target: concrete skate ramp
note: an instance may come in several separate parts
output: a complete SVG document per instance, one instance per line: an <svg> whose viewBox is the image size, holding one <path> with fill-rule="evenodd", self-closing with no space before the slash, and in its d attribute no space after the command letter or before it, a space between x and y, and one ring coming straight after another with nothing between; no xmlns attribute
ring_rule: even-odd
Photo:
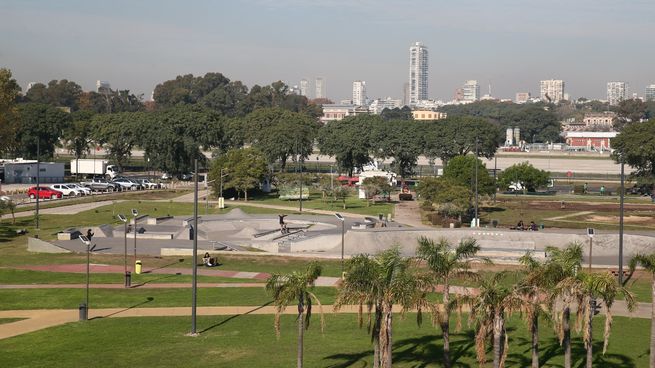
<svg viewBox="0 0 655 368"><path fill-rule="evenodd" d="M251 217L239 208L234 208L226 214L222 215L221 218L226 220L243 219L247 219Z"/></svg>

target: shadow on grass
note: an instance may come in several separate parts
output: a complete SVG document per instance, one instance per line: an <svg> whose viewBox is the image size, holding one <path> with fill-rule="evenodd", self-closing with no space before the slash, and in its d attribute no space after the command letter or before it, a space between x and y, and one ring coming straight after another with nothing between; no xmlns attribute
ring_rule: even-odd
<svg viewBox="0 0 655 368"><path fill-rule="evenodd" d="M147 285L145 284L153 283L153 282L175 277L181 275L181 273L178 273L174 274L166 275L150 280L131 286L131 288L137 288Z"/></svg>
<svg viewBox="0 0 655 368"><path fill-rule="evenodd" d="M273 303L273 301L270 301L266 303L252 309L244 313L238 314L233 315L226 318L217 323L206 328L198 332L201 334L215 328L223 325L231 321L232 320L241 316L247 315L265 307Z"/></svg>
<svg viewBox="0 0 655 368"><path fill-rule="evenodd" d="M0 223L0 242L7 242L11 241L16 238L24 235L16 233L18 229L25 229L34 225L34 221L33 217L29 217L25 218L17 218L15 224L11 223L12 219L6 219L2 221L9 221L9 223Z"/></svg>
<svg viewBox="0 0 655 368"><path fill-rule="evenodd" d="M172 266L176 265L185 261L181 257L177 262L173 262L165 265L147 270L142 272L144 274L152 273L153 271L158 270Z"/></svg>
<svg viewBox="0 0 655 368"><path fill-rule="evenodd" d="M632 358L622 354L614 354L608 353L602 355L603 341L595 341L593 345L594 356L593 367L623 368L637 367ZM563 360L564 351L557 338L553 337L544 342L540 342L540 349L539 353L540 365L552 367L563 367L563 365L550 362L550 360L561 356ZM510 351L507 358L507 362L508 366L515 366L526 367L531 365L531 355L530 350L531 340L523 337L515 338L515 344L521 347L526 347L516 352ZM582 341L573 341L571 345L572 366L578 368L582 368L586 366L586 351Z"/></svg>
<svg viewBox="0 0 655 368"><path fill-rule="evenodd" d="M126 308L110 314L104 316L94 317L89 320L108 318L115 315L122 313L131 309L137 308L148 303L152 302L154 299L154 297L147 297L145 301L138 303Z"/></svg>

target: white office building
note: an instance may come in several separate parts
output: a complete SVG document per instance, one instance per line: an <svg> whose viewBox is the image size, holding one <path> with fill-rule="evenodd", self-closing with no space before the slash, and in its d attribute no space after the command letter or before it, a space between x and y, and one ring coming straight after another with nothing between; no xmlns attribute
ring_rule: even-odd
<svg viewBox="0 0 655 368"><path fill-rule="evenodd" d="M477 80L469 80L464 83L462 90L462 101L478 101L480 98L480 87Z"/></svg>
<svg viewBox="0 0 655 368"><path fill-rule="evenodd" d="M326 91L326 83L325 79L321 77L317 77L315 81L315 98L327 98Z"/></svg>
<svg viewBox="0 0 655 368"><path fill-rule="evenodd" d="M655 84L651 84L645 88L645 94L644 96L645 100L655 100Z"/></svg>
<svg viewBox="0 0 655 368"><path fill-rule="evenodd" d="M627 93L627 86L626 82L618 81L613 82L607 82L607 99L610 105L618 105L620 101L625 100Z"/></svg>
<svg viewBox="0 0 655 368"><path fill-rule="evenodd" d="M385 108L391 110L395 108L401 108L403 105L401 100L397 99L392 99L390 96L385 99L376 99L371 102L369 106L370 112L374 114L381 114Z"/></svg>
<svg viewBox="0 0 655 368"><path fill-rule="evenodd" d="M304 79L301 79L299 87L301 96L309 97L308 94L309 88L309 84L308 80Z"/></svg>
<svg viewBox="0 0 655 368"><path fill-rule="evenodd" d="M96 92L98 93L109 92L111 91L111 87L110 82L106 81L97 80L96 85Z"/></svg>
<svg viewBox="0 0 655 368"><path fill-rule="evenodd" d="M565 84L563 80L552 80L542 80L540 83L540 97L542 101L556 103L560 101L565 100L565 94L564 92Z"/></svg>
<svg viewBox="0 0 655 368"><path fill-rule="evenodd" d="M358 80L353 82L352 99L352 104L359 106L363 106L367 104L366 85L365 81Z"/></svg>
<svg viewBox="0 0 655 368"><path fill-rule="evenodd" d="M415 42L410 48L409 83L409 105L415 105L419 101L428 99L428 49L420 42Z"/></svg>

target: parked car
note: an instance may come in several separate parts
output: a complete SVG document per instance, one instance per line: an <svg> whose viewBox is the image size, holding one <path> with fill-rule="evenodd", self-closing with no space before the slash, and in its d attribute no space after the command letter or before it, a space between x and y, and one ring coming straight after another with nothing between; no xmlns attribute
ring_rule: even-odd
<svg viewBox="0 0 655 368"><path fill-rule="evenodd" d="M117 189L117 184L113 184L102 178L95 178L84 182L81 182L80 185L89 188L93 191L103 191L112 192Z"/></svg>
<svg viewBox="0 0 655 368"><path fill-rule="evenodd" d="M80 196L85 194L84 192L68 184L53 184L49 186L51 188L58 191L62 192L64 196Z"/></svg>
<svg viewBox="0 0 655 368"><path fill-rule="evenodd" d="M130 179L126 178L119 178L114 180L111 182L117 185L118 185L121 190L137 190L142 189L142 186L138 183Z"/></svg>
<svg viewBox="0 0 655 368"><path fill-rule="evenodd" d="M189 181L193 179L193 174L189 173L183 173L179 175L178 176L179 180L185 181Z"/></svg>
<svg viewBox="0 0 655 368"><path fill-rule="evenodd" d="M32 199L38 198L43 199L47 198L54 199L61 198L63 197L63 193L48 187L30 187L27 192L28 197Z"/></svg>
<svg viewBox="0 0 655 368"><path fill-rule="evenodd" d="M161 177L161 180L170 180L174 177L169 173L163 173Z"/></svg>
<svg viewBox="0 0 655 368"><path fill-rule="evenodd" d="M82 192L83 195L88 195L92 194L92 190L90 188L82 186L78 184L74 183L69 183L67 185L76 189Z"/></svg>
<svg viewBox="0 0 655 368"><path fill-rule="evenodd" d="M148 179L136 179L137 182L145 189L157 189L161 187L162 186L158 183L153 182Z"/></svg>

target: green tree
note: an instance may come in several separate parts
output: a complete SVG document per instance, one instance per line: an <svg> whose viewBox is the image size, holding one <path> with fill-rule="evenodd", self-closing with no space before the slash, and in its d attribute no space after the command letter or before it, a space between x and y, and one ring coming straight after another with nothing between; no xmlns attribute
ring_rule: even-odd
<svg viewBox="0 0 655 368"><path fill-rule="evenodd" d="M523 187L527 189L527 191L532 192L536 191L538 188L546 186L550 179L550 173L546 171L534 168L527 160L526 162L515 164L502 171L498 177L498 182L500 186L505 188L509 187L512 183L517 182L521 183Z"/></svg>
<svg viewBox="0 0 655 368"><path fill-rule="evenodd" d="M374 359L373 368L392 368L392 332L393 306L398 305L402 308L401 312L411 308L418 308L418 313L417 317L420 322L422 308L428 307L425 297L425 290L430 283L428 279L417 274L415 262L411 259L401 256L398 246L386 250L373 257L365 254L356 255L347 262L345 278L339 288L335 305L336 310L346 305L355 304L360 306L360 328L362 323L361 315L363 306L367 307L369 314L374 310L374 316L369 325L374 346Z"/></svg>
<svg viewBox="0 0 655 368"><path fill-rule="evenodd" d="M350 177L355 169L360 169L371 161L371 155L374 148L373 145L372 131L375 125L382 122L380 117L376 115L357 115L359 116L347 117L340 121L327 124L320 129L318 135L318 146L322 154L334 157L341 172L346 171Z"/></svg>
<svg viewBox="0 0 655 368"><path fill-rule="evenodd" d="M436 308L436 320L440 327L442 332L443 344L443 361L444 367L449 368L451 365L450 348L450 319L453 308L457 302L450 299L450 285L453 280L471 279L476 280L479 278L477 273L471 271L471 261L475 259L476 255L481 249L474 239L463 239L455 248L445 238L436 243L431 239L420 237L418 241L417 257L425 261L432 277L432 282L436 285L440 283L443 285L443 294L442 301L443 307L442 312Z"/></svg>
<svg viewBox="0 0 655 368"><path fill-rule="evenodd" d="M617 117L614 123L615 128L621 130L631 123L639 123L643 119L648 119L649 117L647 113L647 107L646 103L638 99L627 99L619 102L618 106L615 107L615 112L617 113Z"/></svg>
<svg viewBox="0 0 655 368"><path fill-rule="evenodd" d="M266 290L272 295L274 303L276 307L275 322L275 330L278 337L280 333L280 317L288 305L293 303L297 303L298 316L297 317L298 330L297 361L297 368L303 368L304 331L309 328L312 312L312 303L317 303L321 309L320 301L312 291L315 282L321 274L322 269L318 262L312 261L304 272L300 272L296 271L286 275L276 274L272 274L267 281L266 286ZM324 321L321 313L321 330L323 330Z"/></svg>
<svg viewBox="0 0 655 368"><path fill-rule="evenodd" d="M455 183L462 186L470 186L473 190L475 183L475 168L477 162L478 193L483 194L492 195L495 191L495 186L493 178L489 174L485 166L480 159L476 159L473 155L467 155L465 156L456 156L450 160L445 168L444 167L443 177L450 180Z"/></svg>
<svg viewBox="0 0 655 368"><path fill-rule="evenodd" d="M107 157L117 165L121 169L125 167L131 155L132 149L137 143L139 138L139 130L145 123L150 116L144 112L129 113L125 112L124 113L108 114L99 114L94 116L92 120L92 138L96 143L104 146L107 151Z"/></svg>
<svg viewBox="0 0 655 368"><path fill-rule="evenodd" d="M611 308L618 294L622 294L627 305L628 311L633 311L636 306L633 295L624 288L619 285L615 277L609 271L601 273L593 273L581 272L576 275L566 278L559 283L556 288L559 294L566 300L572 300L576 302L578 307L577 312L578 318L582 318L583 324L583 341L587 352L586 361L586 368L593 368L593 345L592 322L594 314L593 306L598 302L602 302L606 308L604 336L603 354L605 354L611 329L612 319Z"/></svg>
<svg viewBox="0 0 655 368"><path fill-rule="evenodd" d="M417 188L417 192L421 198L431 203L442 216L449 217L458 217L461 222L461 217L468 213L470 208L473 195L469 186L463 186L449 179L442 178L427 178L420 182Z"/></svg>
<svg viewBox="0 0 655 368"><path fill-rule="evenodd" d="M337 183L337 184L332 191L332 194L335 201L339 201L338 200L342 201L344 211L346 208L346 200L351 193L351 191L348 187L344 186L342 186Z"/></svg>
<svg viewBox="0 0 655 368"><path fill-rule="evenodd" d="M21 90L16 80L12 78L12 72L8 69L0 68L0 155L6 152L16 150L16 134L19 128L19 119L18 110L16 107L16 101L19 96Z"/></svg>
<svg viewBox="0 0 655 368"><path fill-rule="evenodd" d="M490 158L494 156L498 147L502 140L501 131L497 126L491 123L486 119L467 116L450 116L446 119L425 122L421 122L422 128L420 132L424 137L424 146L423 153L427 156L433 158L440 158L447 167L447 162L455 156L464 155L475 151L477 139L478 152L479 156Z"/></svg>
<svg viewBox="0 0 655 368"><path fill-rule="evenodd" d="M86 111L78 111L70 115L72 118L72 123L64 130L62 139L67 150L78 160L82 157L86 156L90 151L92 141L91 136L92 132L91 131L92 127L91 120L93 116L93 113Z"/></svg>
<svg viewBox="0 0 655 368"><path fill-rule="evenodd" d="M649 359L650 368L655 368L655 254L637 254L630 260L630 272L632 274L638 265L642 267L651 274L651 320L650 343L650 361Z"/></svg>
<svg viewBox="0 0 655 368"><path fill-rule="evenodd" d="M655 118L645 122L629 124L612 140L612 146L615 150L613 157L616 162L623 161L636 169L635 176L642 180L652 181L655 177Z"/></svg>
<svg viewBox="0 0 655 368"><path fill-rule="evenodd" d="M40 156L43 158L50 158L54 156L55 147L58 143L63 131L67 129L70 123L70 114L65 112L58 108L49 105L32 103L19 104L18 110L20 121L20 125L16 135L16 141L18 146L15 152L17 156L28 157L37 157L37 141L39 146Z"/></svg>
<svg viewBox="0 0 655 368"><path fill-rule="evenodd" d="M374 156L384 159L389 158L393 159L391 166L392 170L402 178L406 178L413 174L413 171L417 164L418 156L422 153L424 143L423 136L417 133L419 130L421 122L411 120L407 121L380 121L372 125L372 134L371 138L373 141Z"/></svg>
<svg viewBox="0 0 655 368"><path fill-rule="evenodd" d="M81 86L74 82L63 79L61 80L53 80L49 82L47 86L40 83L38 83L28 90L26 94L27 101L35 103L46 104L56 107L67 107L74 111L78 109L78 101L83 92Z"/></svg>
<svg viewBox="0 0 655 368"><path fill-rule="evenodd" d="M267 168L265 156L259 150L252 148L245 148L243 149L234 149L227 151L227 153L214 160L209 176L210 181L213 180L213 184L214 194L219 192L221 169L228 174L224 183L224 188L234 188L239 193L243 192L246 202L248 198L248 191L257 187L264 178Z"/></svg>
<svg viewBox="0 0 655 368"><path fill-rule="evenodd" d="M409 106L404 106L401 108L396 108L390 109L385 107L380 114L381 118L386 121L397 120L413 120L413 117L411 109Z"/></svg>
<svg viewBox="0 0 655 368"><path fill-rule="evenodd" d="M367 200L372 200L375 202L374 196L381 194L385 194L389 196L392 189L391 185L386 177L377 176L375 177L369 177L364 179L362 183L362 187L364 188L366 194Z"/></svg>

